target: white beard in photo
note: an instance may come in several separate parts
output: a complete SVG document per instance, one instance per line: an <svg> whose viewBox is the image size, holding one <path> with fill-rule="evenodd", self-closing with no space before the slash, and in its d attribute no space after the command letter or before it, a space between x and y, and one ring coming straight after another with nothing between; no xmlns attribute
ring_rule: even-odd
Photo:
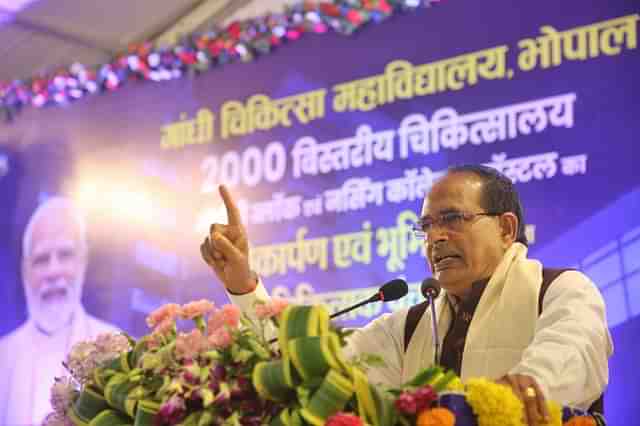
<svg viewBox="0 0 640 426"><path fill-rule="evenodd" d="M27 298L27 303L30 316L41 330L48 334L54 334L69 325L72 320L74 314L80 303L81 297L81 282L73 283L64 278L59 278L54 281L48 282L42 285L36 292L29 285L26 292Z"/></svg>

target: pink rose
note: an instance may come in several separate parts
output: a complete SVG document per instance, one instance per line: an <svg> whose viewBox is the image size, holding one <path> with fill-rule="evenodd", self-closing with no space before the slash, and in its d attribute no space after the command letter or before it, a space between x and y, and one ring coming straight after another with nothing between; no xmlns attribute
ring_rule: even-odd
<svg viewBox="0 0 640 426"><path fill-rule="evenodd" d="M176 317L180 315L181 309L179 305L175 304L167 304L157 309L150 314L146 319L147 324L151 328L155 327L158 324L166 320L174 321Z"/></svg>
<svg viewBox="0 0 640 426"><path fill-rule="evenodd" d="M239 325L241 313L240 309L236 305L226 304L219 310L215 312L209 317L208 324L209 335L210 334L225 326L229 327L231 329L236 329Z"/></svg>
<svg viewBox="0 0 640 426"><path fill-rule="evenodd" d="M214 309L214 304L211 302L204 299L200 299L202 300L192 302L182 306L182 310L181 314L184 319L193 319L198 316L202 316Z"/></svg>

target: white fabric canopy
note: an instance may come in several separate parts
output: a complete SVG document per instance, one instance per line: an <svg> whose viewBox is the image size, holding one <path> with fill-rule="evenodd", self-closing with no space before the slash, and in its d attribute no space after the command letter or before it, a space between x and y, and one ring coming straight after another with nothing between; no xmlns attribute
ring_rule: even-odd
<svg viewBox="0 0 640 426"><path fill-rule="evenodd" d="M286 4L292 4L294 0L115 0L107 2L92 0L0 0L0 81L24 79L78 62L90 66L108 62L116 53L125 51L130 44L149 40L165 44L174 44L182 35L210 29L212 24L222 28L231 20L252 18L272 11L281 12Z"/></svg>

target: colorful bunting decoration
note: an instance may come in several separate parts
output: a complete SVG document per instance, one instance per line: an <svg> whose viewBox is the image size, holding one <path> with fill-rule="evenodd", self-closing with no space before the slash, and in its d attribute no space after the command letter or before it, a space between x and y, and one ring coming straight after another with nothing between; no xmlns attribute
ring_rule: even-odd
<svg viewBox="0 0 640 426"><path fill-rule="evenodd" d="M38 76L25 80L17 80L10 82L0 82L0 113L6 121L11 121L20 110L28 106L40 107L56 105L64 105L92 94L114 91L133 81L162 81L180 78L186 75L196 75L214 67L237 61L248 62L259 56L267 54L282 44L297 40L305 33L323 33L334 31L340 34L348 35L370 22L378 23L395 14L412 11L438 3L434 0L335 0L322 2L302 1L288 8L282 14L272 14L241 22L234 22L221 32L208 32L187 37L180 43L171 47L155 47L149 42L135 45L106 64L90 67L77 63L46 76Z"/></svg>

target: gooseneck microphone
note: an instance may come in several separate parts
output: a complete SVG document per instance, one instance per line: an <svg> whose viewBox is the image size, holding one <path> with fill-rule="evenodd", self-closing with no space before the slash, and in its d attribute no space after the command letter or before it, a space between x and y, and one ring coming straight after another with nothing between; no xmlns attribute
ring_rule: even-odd
<svg viewBox="0 0 640 426"><path fill-rule="evenodd" d="M438 281L434 278L426 278L421 285L421 292L429 304L431 312L432 335L432 339L434 346L434 365L438 365L439 359L440 343L438 333L435 305L435 300L438 296L440 294L441 288Z"/></svg>
<svg viewBox="0 0 640 426"><path fill-rule="evenodd" d="M338 316L342 315L367 304L380 301L384 302L395 301L407 295L408 291L408 286L405 280L401 279L395 279L386 283L379 288L378 292L367 299L330 315L330 318L334 318ZM270 340L269 344L276 342L278 339L277 337Z"/></svg>
<svg viewBox="0 0 640 426"><path fill-rule="evenodd" d="M377 293L365 300L330 315L330 318L334 318L338 316L342 315L367 304L379 301L385 302L398 300L408 294L408 286L405 280L399 279L394 279L381 286Z"/></svg>

